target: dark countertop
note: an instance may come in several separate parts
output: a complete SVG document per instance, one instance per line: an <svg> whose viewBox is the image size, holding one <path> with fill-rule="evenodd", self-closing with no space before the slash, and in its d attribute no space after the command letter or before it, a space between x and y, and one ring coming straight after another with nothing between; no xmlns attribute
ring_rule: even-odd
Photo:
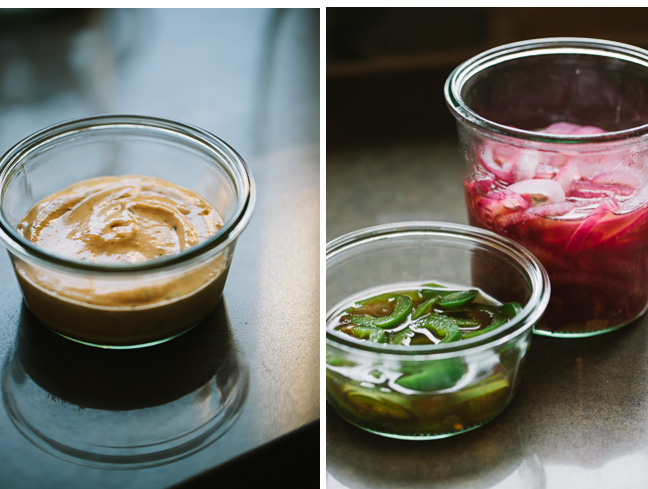
<svg viewBox="0 0 648 489"><path fill-rule="evenodd" d="M562 339L534 336L522 373L521 384L516 397L505 411L483 427L451 438L425 442L393 440L369 433L348 424L327 407L326 419L327 488L332 489L394 488L503 489L568 489L587 487L600 489L645 488L648 482L648 317L643 317L616 332L584 339ZM358 228L399 220L437 220L467 223L461 178L462 162L455 139L433 140L425 142L402 142L327 151L327 240Z"/></svg>
<svg viewBox="0 0 648 489"><path fill-rule="evenodd" d="M0 153L34 131L63 120L101 113L131 113L176 119L204 128L230 143L245 158L257 183L257 203L251 222L241 235L220 306L209 318L187 334L138 357L136 351L107 357L137 368L139 361L160 362L160 372L174 372L163 361L179 361L178 370L186 373L167 385L153 374L151 384L163 390L192 392L192 383L211 374L223 375L218 366L224 351L238 362L241 373L249 375L247 395L230 428L211 444L185 458L156 467L131 470L100 469L67 462L33 445L19 432L9 418L6 401L0 405L0 485L3 489L56 488L136 488L193 487L211 481L248 481L265 474L265 481L282 480L290 484L295 476L291 465L311 460L314 485L319 451L319 194L319 10L265 9L186 9L28 10L0 11ZM87 373L99 362L93 348L68 343L39 325L24 306L6 254L0 254L0 358L3 380L29 386L17 365L54 392L39 405L44 417L71 406L69 399L87 398L89 392L74 381L56 376L63 364ZM88 410L80 409L65 421L83 426ZM278 459L275 453L285 453L288 458ZM124 382L137 382L125 375Z"/></svg>

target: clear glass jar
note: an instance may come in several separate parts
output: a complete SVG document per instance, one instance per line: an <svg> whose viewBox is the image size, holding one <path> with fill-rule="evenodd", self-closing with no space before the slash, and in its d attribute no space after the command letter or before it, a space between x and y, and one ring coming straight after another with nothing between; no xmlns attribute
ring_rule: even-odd
<svg viewBox="0 0 648 489"><path fill-rule="evenodd" d="M362 429L388 437L418 440L441 438L461 433L481 426L505 409L515 394L520 378L520 369L530 344L532 328L544 312L550 293L548 278L540 263L524 248L491 232L464 225L433 222L410 222L389 224L360 230L331 241L327 246L326 269L327 285L326 380L327 400L340 416ZM360 341L332 329L337 313L361 297L405 283L425 283L430 281L478 288L499 302L518 302L522 307L521 312L503 326L475 337L445 344L407 346ZM404 374L431 373L435 380L425 391L402 388L396 381Z"/></svg>
<svg viewBox="0 0 648 489"><path fill-rule="evenodd" d="M16 144L0 159L0 239L7 248L27 306L40 321L59 334L77 341L96 346L122 348L155 344L172 338L194 326L211 312L220 299L238 238L250 219L255 199L255 189L252 178L242 158L226 143L204 130L179 122L149 117L125 115L104 115L66 122L45 129ZM28 241L16 229L17 224L32 206L45 197L82 180L100 176L133 174L158 177L196 192L213 205L223 218L225 224L209 239L180 253L133 264L98 264L57 256Z"/></svg>
<svg viewBox="0 0 648 489"><path fill-rule="evenodd" d="M470 59L455 69L446 82L444 97L457 122L461 152L465 155L464 184L470 224L487 228L522 244L535 254L545 267L552 283L552 296L546 313L534 331L539 334L566 337L590 336L614 330L638 318L648 307L648 255L646 251L648 227L648 51L615 42L576 38L549 38L519 42L495 48Z"/></svg>

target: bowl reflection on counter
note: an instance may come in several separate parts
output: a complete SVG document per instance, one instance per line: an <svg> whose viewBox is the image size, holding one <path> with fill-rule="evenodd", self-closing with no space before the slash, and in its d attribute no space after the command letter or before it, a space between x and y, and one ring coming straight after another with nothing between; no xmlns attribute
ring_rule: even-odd
<svg viewBox="0 0 648 489"><path fill-rule="evenodd" d="M388 440L377 444L374 436L365 436L360 432L349 430L347 423L329 408L327 428L327 443L331 445L327 453L327 474L334 481L330 488L370 489L379 485L382 489L426 486L433 480L432 487L471 489L546 489L546 474L542 461L522 436L516 420L517 413L506 411L498 419L498 423L490 423L475 431L457 437L445 438L442 443L421 443L411 444ZM386 459L393 461L386 471L384 465ZM421 463L432 459L434 463Z"/></svg>
<svg viewBox="0 0 648 489"><path fill-rule="evenodd" d="M233 350L225 304L221 301L214 312L195 328L176 340L141 350L100 350L69 341L40 326L32 314L23 307L16 346L4 366L2 377L3 402L12 421L21 433L38 447L60 458L83 465L112 468L137 468L161 465L184 457L205 447L223 435L236 420L247 395L248 371Z"/></svg>

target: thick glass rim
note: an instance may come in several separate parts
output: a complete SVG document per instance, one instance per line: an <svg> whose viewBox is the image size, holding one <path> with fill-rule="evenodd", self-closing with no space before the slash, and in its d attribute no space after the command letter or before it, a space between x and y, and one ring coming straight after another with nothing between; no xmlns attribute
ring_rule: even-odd
<svg viewBox="0 0 648 489"><path fill-rule="evenodd" d="M496 253L506 256L517 264L526 274L531 286L531 296L519 314L507 324L488 333L468 339L446 344L405 346L397 345L377 345L345 338L328 330L328 322L334 310L326 311L326 342L333 347L356 353L361 352L417 361L417 357L449 358L465 353L477 353L507 343L512 339L533 326L540 318L548 305L550 294L550 282L546 271L540 262L525 248L513 241L487 230L462 224L434 221L407 221L373 226L348 233L333 240L326 244L326 258L327 264L339 254L375 241L410 235L424 235L484 246Z"/></svg>
<svg viewBox="0 0 648 489"><path fill-rule="evenodd" d="M648 51L625 43L592 38L572 37L555 37L520 41L499 46L483 52L467 60L455 68L445 82L444 89L446 103L454 117L463 123L486 131L504 136L546 143L572 144L609 143L619 142L648 135L648 123L627 129L596 134L567 135L563 134L549 134L516 128L495 122L481 116L472 110L462 97L461 92L467 81L480 72L495 65L516 59L538 56L563 54L568 55L574 54L612 58L634 63L648 69Z"/></svg>
<svg viewBox="0 0 648 489"><path fill-rule="evenodd" d="M11 147L0 159L0 201L4 198L5 185L21 162L26 156L48 144L66 137L81 135L85 132L120 129L140 129L152 134L172 134L199 146L207 153L219 156L238 193L232 215L215 235L203 242L184 251L155 260L132 264L97 264L84 262L55 255L31 243L19 234L9 222L0 206L0 239L10 252L29 261L35 261L41 264L61 269L122 274L145 271L159 271L197 260L209 252L217 252L235 240L250 220L256 197L255 183L243 158L223 140L204 130L187 123L169 119L148 116L124 114L103 114L82 118L69 120L49 126L28 136Z"/></svg>

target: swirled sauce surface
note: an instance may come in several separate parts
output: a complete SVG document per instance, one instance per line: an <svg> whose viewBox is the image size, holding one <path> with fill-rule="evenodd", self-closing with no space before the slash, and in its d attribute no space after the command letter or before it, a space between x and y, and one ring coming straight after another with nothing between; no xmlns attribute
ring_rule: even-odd
<svg viewBox="0 0 648 489"><path fill-rule="evenodd" d="M203 241L214 235L223 224L221 216L207 201L192 191L156 177L130 175L98 177L77 183L42 200L31 209L19 223L18 228L25 238L56 255L98 263L135 263L179 252Z"/></svg>

